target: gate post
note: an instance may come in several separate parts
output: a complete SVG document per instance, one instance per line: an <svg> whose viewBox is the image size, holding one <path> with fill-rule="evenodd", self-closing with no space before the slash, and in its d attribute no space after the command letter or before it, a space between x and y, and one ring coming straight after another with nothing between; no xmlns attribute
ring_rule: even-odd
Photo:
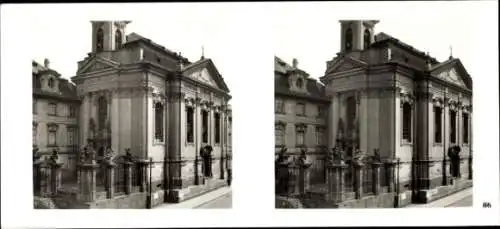
<svg viewBox="0 0 500 229"><path fill-rule="evenodd" d="M132 193L132 173L133 163L131 162L124 162L125 178L125 194L129 194Z"/></svg>
<svg viewBox="0 0 500 229"><path fill-rule="evenodd" d="M344 199L344 177L345 170L347 167L347 165L341 163L339 164L335 164L331 162L327 162L325 169L327 170L326 184L327 182L327 201L331 201L335 203L339 203L343 201Z"/></svg>
<svg viewBox="0 0 500 229"><path fill-rule="evenodd" d="M373 170L372 175L372 180L373 178L372 185L374 195L378 195L380 192L380 186L381 188L380 179L380 174L382 163L378 162L373 162L372 165Z"/></svg>
<svg viewBox="0 0 500 229"><path fill-rule="evenodd" d="M364 164L359 161L355 161L353 162L354 168L354 184L355 198L357 199L361 199L363 194L362 190L363 174L363 168Z"/></svg>
<svg viewBox="0 0 500 229"><path fill-rule="evenodd" d="M469 171L468 178L470 180L472 180L473 176L472 174L473 172L472 159L472 155L471 153L468 159L468 167Z"/></svg>
<svg viewBox="0 0 500 229"><path fill-rule="evenodd" d="M100 166L94 162L96 161L90 161L92 162L80 165L81 170L81 187L79 199L80 199L86 202L93 202L96 198L96 169Z"/></svg>
<svg viewBox="0 0 500 229"><path fill-rule="evenodd" d="M394 182L394 169L395 163L396 163L394 159L389 159L384 162L385 177L385 181L387 184L388 190L386 190L390 193L395 191Z"/></svg>
<svg viewBox="0 0 500 229"><path fill-rule="evenodd" d="M107 198L110 199L114 197L115 190L114 183L115 183L114 178L116 164L115 164L111 162L107 164L106 165L106 172L105 176L106 180L106 184Z"/></svg>

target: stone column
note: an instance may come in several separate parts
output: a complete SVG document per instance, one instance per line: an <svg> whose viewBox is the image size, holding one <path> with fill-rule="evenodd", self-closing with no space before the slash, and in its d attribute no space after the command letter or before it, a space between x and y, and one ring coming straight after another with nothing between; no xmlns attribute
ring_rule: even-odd
<svg viewBox="0 0 500 229"><path fill-rule="evenodd" d="M134 163L130 162L124 162L125 178L125 194L129 194L132 193L132 171Z"/></svg>
<svg viewBox="0 0 500 229"><path fill-rule="evenodd" d="M366 90L362 90L358 92L358 93L356 101L357 103L357 108L356 115L357 113L356 121L357 119L358 130L356 134L357 136L357 142L354 144L358 145L360 150L364 152L369 152L370 150L368 147L368 124L369 126L368 119L368 97L367 92Z"/></svg>
<svg viewBox="0 0 500 229"><path fill-rule="evenodd" d="M450 143L449 124L450 117L449 114L449 98L447 98L445 93L443 112L444 114L443 122L444 124L443 139L444 137L443 144L443 149L442 172L442 185L445 186L449 184L448 180L449 162L447 154L447 150L450 146L449 141Z"/></svg>
<svg viewBox="0 0 500 229"><path fill-rule="evenodd" d="M110 163L106 165L106 184L107 198L110 199L114 197L115 189L114 185L115 181L114 179L115 169L116 165L114 163Z"/></svg>
<svg viewBox="0 0 500 229"><path fill-rule="evenodd" d="M416 92L417 100L415 103L411 102L412 106L412 117L413 115L411 138L415 148L417 148L413 150L417 152L416 163L416 170L417 174L416 180L417 180L416 184L419 190L424 190L430 188L430 179L429 172L430 168L429 157L429 115L426 114L433 114L429 108L430 104L432 101L432 93L424 91ZM427 90L425 85L420 85L419 90ZM413 128L416 128L415 132Z"/></svg>
<svg viewBox="0 0 500 229"><path fill-rule="evenodd" d="M222 179L223 180L225 176L224 171L225 173L224 167L224 163L225 159L224 152L225 147L224 146L225 141L224 140L224 136L223 138L225 131L224 124L225 114L223 110L224 109L220 109L219 114L219 131L218 136L219 134L220 155L220 179Z"/></svg>
<svg viewBox="0 0 500 229"><path fill-rule="evenodd" d="M383 163L377 162L373 162L372 165L373 172L372 173L372 179L373 179L372 183L372 187L374 195L378 195L380 192L381 187L380 180L380 175L382 164Z"/></svg>
<svg viewBox="0 0 500 229"><path fill-rule="evenodd" d="M343 181L345 170L348 166L344 164L335 164L327 163L326 167L327 173L326 181L327 187L327 201L331 201L335 203L339 203L343 201L344 199L344 179Z"/></svg>
<svg viewBox="0 0 500 229"><path fill-rule="evenodd" d="M146 192L147 185L148 179L147 172L148 174L148 169L149 161L147 160L139 160L135 163L137 163L139 174L138 173L140 192Z"/></svg>
<svg viewBox="0 0 500 229"><path fill-rule="evenodd" d="M338 126L338 122L339 116L338 117L339 102L339 98L338 93L334 93L333 95L329 97L330 101L330 105L329 106L327 119L328 127L328 137L327 144L329 149L335 147L336 140L337 136L336 135Z"/></svg>
<svg viewBox="0 0 500 229"><path fill-rule="evenodd" d="M170 182L169 188L174 189L181 188L182 184L181 167L182 167L181 160L181 136L180 134L182 130L181 127L182 123L181 114L181 106L184 106L183 102L184 100L184 93L180 92L171 92L169 97L171 106L170 113L170 121L169 125L170 129L169 140L168 144L169 150L169 154L167 158L168 171L169 171L171 183Z"/></svg>
<svg viewBox="0 0 500 229"><path fill-rule="evenodd" d="M360 162L354 162L354 186L355 198L357 199L361 199L363 196L363 169L364 165Z"/></svg>
<svg viewBox="0 0 500 229"><path fill-rule="evenodd" d="M92 202L96 200L96 169L100 166L94 162L91 163L83 164L79 167L82 169L81 176L82 174L81 182L82 180L82 189L80 190L80 194L79 199L86 202Z"/></svg>

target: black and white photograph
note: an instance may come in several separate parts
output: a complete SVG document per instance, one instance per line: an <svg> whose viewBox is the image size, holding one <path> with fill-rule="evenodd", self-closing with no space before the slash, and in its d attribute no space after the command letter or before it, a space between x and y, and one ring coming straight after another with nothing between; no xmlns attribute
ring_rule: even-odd
<svg viewBox="0 0 500 229"><path fill-rule="evenodd" d="M498 131L498 1L310 1L103 3L9 3L0 5L1 137L1 194L2 228L87 228L298 227L389 226L474 226L498 225L500 201Z"/></svg>
<svg viewBox="0 0 500 229"><path fill-rule="evenodd" d="M49 58L32 61L33 97L33 173L34 207L54 209L130 208L231 208L231 127L232 119L230 90L214 61L204 53L204 47L200 44L198 58L189 59L180 52L173 51L140 34L142 25L153 22L147 20L130 30L133 21L107 21L99 20L76 24L72 29L82 31L75 34L67 33L57 34L49 32L47 39L71 39L76 34L85 36L74 41L89 42L72 44L81 47L91 47L86 53L71 51L39 53L44 48L32 49L34 58L44 55L60 60L80 55L82 60L70 65L67 61L52 64ZM56 48L57 43L53 41L44 44L42 39L34 41L37 46L44 46L49 49ZM48 30L56 30L58 24L50 24ZM56 66L62 66L62 70L72 75L62 74ZM161 33L151 32L151 36L162 37ZM177 36L183 36L184 31L180 31ZM202 35L203 31L193 32Z"/></svg>
<svg viewBox="0 0 500 229"><path fill-rule="evenodd" d="M467 43L467 36L446 40L453 32L441 27L436 43L428 46L426 53L403 41L405 37L399 38L390 35L392 31L379 31L377 25L385 22L377 20L340 20L331 28L338 27L338 37L332 39L340 42L338 51L331 60L326 61L325 73L318 78L310 75L295 58L289 63L275 56L275 104L276 168L276 207L317 208L389 208L434 206L447 207L472 206L473 166L472 134L473 80L459 56L449 46L449 56L443 60L436 59L429 51L438 51L438 44L449 42L460 44ZM468 47L458 47L459 53L468 53ZM470 59L465 55L464 60L470 63ZM410 27L411 21L404 24Z"/></svg>

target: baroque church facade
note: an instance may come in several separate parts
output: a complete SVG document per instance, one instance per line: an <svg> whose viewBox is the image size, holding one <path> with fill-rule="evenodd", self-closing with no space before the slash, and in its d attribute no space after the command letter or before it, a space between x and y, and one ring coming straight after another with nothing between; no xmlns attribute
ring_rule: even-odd
<svg viewBox="0 0 500 229"><path fill-rule="evenodd" d="M469 169L467 159L472 157L472 79L459 59L451 56L442 62L383 32L375 35L375 25L380 21L370 20L340 20L341 49L337 56L327 62L325 75L320 78L322 85L317 87L323 92L316 97L326 100L327 114L325 118L327 145L330 149L340 144L348 149L346 156L350 157L355 148L368 155L373 155L375 149L379 150L380 156L384 158L399 158L401 163L397 178L403 191L424 202L440 194L437 188L450 183L450 165L449 150L459 147L460 157L464 159L457 165L461 172L461 179L467 179ZM278 81L275 76L276 102L278 104L281 87L292 89L294 84L300 85L301 74L290 70L286 80ZM281 116L276 114L276 142L280 137ZM308 96L312 94L308 90L295 91L295 101L300 96ZM318 144L307 144L308 151L317 152L313 149ZM308 159L314 166L316 156L308 155ZM286 131L287 139L291 139L293 131ZM296 122L302 118L297 116L288 122ZM286 145L296 149L294 143ZM280 144L276 145L277 152Z"/></svg>
<svg viewBox="0 0 500 229"><path fill-rule="evenodd" d="M70 79L74 82L74 97L78 98L78 116L76 121L78 136L77 145L94 147L99 158L108 148L121 155L128 148L134 157L146 159L151 158L153 165L150 173L153 201L155 205L162 202L179 202L218 187L223 186L232 153L231 146L231 136L232 114L229 102L231 98L230 91L212 60L203 56L194 62L150 40L135 33L126 35L126 27L131 21L92 21L92 50L83 60L78 62L77 74ZM202 159L202 149L208 149L210 155L208 160Z"/></svg>

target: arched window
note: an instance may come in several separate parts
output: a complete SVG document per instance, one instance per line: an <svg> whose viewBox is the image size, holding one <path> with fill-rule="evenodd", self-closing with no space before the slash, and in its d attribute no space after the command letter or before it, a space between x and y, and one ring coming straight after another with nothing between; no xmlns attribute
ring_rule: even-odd
<svg viewBox="0 0 500 229"><path fill-rule="evenodd" d="M107 116L107 103L106 99L102 96L98 99L98 129L101 130L105 129L105 127Z"/></svg>
<svg viewBox="0 0 500 229"><path fill-rule="evenodd" d="M411 124L412 120L411 105L407 102L403 104L403 140L406 140L407 142L411 142L411 138L412 126Z"/></svg>
<svg viewBox="0 0 500 229"><path fill-rule="evenodd" d="M55 83L54 85L54 80L55 79L51 78L48 80L48 84L49 88L52 88L50 89L54 88Z"/></svg>
<svg viewBox="0 0 500 229"><path fill-rule="evenodd" d="M345 50L348 51L352 50L352 42L353 38L352 29L350 28L348 28L345 33Z"/></svg>
<svg viewBox="0 0 500 229"><path fill-rule="evenodd" d="M346 103L347 123L347 132L352 132L355 126L356 112L356 100L354 96L351 96L346 99Z"/></svg>
<svg viewBox="0 0 500 229"><path fill-rule="evenodd" d="M369 48L371 41L371 34L369 30L367 29L365 29L364 34L364 49L365 49Z"/></svg>
<svg viewBox="0 0 500 229"><path fill-rule="evenodd" d="M303 79L302 78L298 78L296 82L296 86L299 88L302 88L303 86Z"/></svg>
<svg viewBox="0 0 500 229"><path fill-rule="evenodd" d="M163 141L163 106L160 102L156 102L155 105L155 139L158 141Z"/></svg>
<svg viewBox="0 0 500 229"><path fill-rule="evenodd" d="M104 39L104 33L102 29L103 28L99 28L97 31L96 36L96 50L99 51L103 51Z"/></svg>
<svg viewBox="0 0 500 229"><path fill-rule="evenodd" d="M121 48L122 44L122 34L120 30L118 28L115 33L115 41L116 49Z"/></svg>

